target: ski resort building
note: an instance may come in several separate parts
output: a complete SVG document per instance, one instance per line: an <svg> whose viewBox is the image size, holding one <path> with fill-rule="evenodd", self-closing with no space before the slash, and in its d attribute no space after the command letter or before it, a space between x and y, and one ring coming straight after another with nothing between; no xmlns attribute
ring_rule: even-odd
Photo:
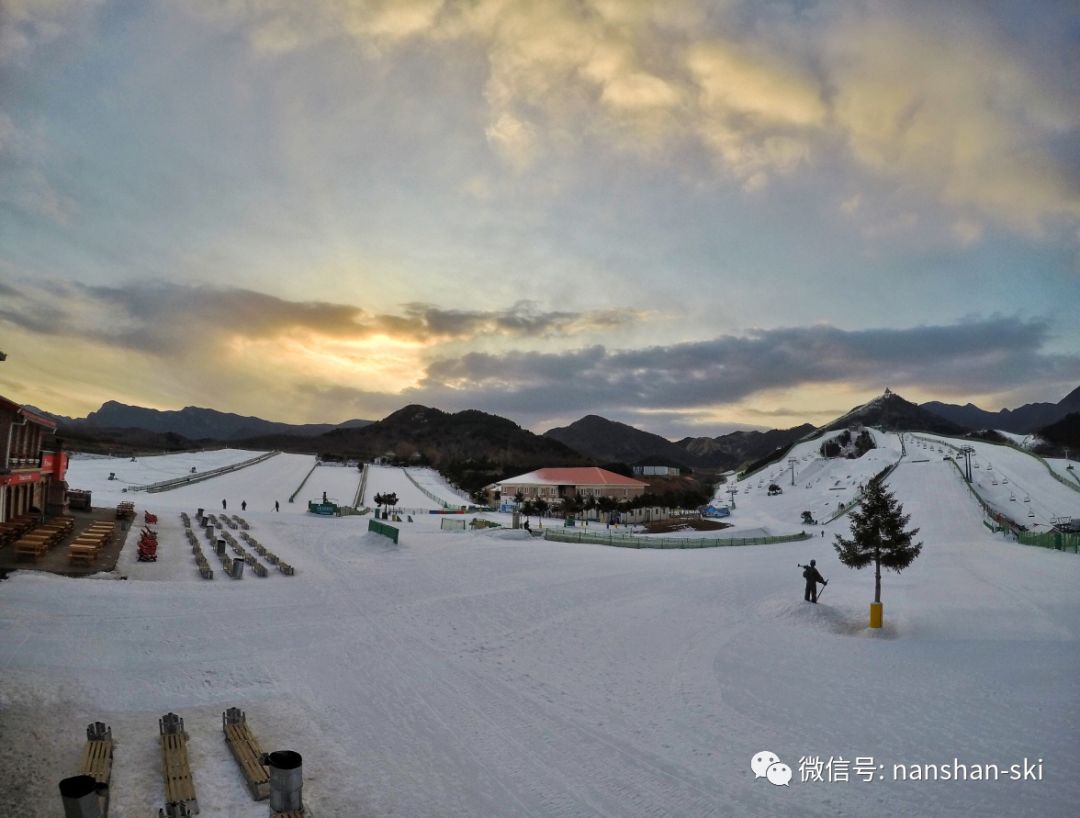
<svg viewBox="0 0 1080 818"><path fill-rule="evenodd" d="M64 508L66 487L64 480L68 457L54 437L56 426L54 422L0 395L0 494L0 523L31 511L57 513Z"/></svg>
<svg viewBox="0 0 1080 818"><path fill-rule="evenodd" d="M563 499L577 495L585 497L608 497L620 501L632 499L644 493L649 484L597 467L567 467L563 468L544 468L525 474L503 480L488 487L489 491L499 491L504 500L512 499L519 491L527 500L544 499L549 502L559 502Z"/></svg>
<svg viewBox="0 0 1080 818"><path fill-rule="evenodd" d="M632 467L634 475L649 476L679 476L683 470L678 466L670 465L648 464L639 464Z"/></svg>

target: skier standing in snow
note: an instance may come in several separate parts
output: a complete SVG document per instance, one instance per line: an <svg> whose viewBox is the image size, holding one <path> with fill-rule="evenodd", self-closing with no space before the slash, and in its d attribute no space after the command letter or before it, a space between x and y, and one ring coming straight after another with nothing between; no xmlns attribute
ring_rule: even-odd
<svg viewBox="0 0 1080 818"><path fill-rule="evenodd" d="M278 512L279 510L279 501L275 501L275 512Z"/></svg>
<svg viewBox="0 0 1080 818"><path fill-rule="evenodd" d="M222 509L225 510L227 509L227 503L226 499L223 499L222 502Z"/></svg>
<svg viewBox="0 0 1080 818"><path fill-rule="evenodd" d="M804 567L803 576L806 581L804 599L817 604L817 582L827 586L827 581L823 578L816 568L816 560L811 560L809 565Z"/></svg>
<svg viewBox="0 0 1080 818"><path fill-rule="evenodd" d="M246 500L244 500L243 502L242 500L241 507L242 511L246 511Z"/></svg>

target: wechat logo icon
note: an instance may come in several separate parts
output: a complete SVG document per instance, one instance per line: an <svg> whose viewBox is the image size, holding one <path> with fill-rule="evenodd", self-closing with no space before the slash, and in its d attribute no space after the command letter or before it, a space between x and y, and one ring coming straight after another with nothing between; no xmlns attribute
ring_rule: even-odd
<svg viewBox="0 0 1080 818"><path fill-rule="evenodd" d="M751 768L755 775L755 779L764 777L773 784L777 786L788 786L792 776L792 771L789 766L781 762L777 754L767 751L761 751L753 756L751 763Z"/></svg>

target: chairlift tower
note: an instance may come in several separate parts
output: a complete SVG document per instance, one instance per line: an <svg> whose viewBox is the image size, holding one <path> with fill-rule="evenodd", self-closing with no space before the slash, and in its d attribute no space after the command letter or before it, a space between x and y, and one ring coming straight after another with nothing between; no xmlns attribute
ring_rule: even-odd
<svg viewBox="0 0 1080 818"><path fill-rule="evenodd" d="M975 452L974 447L965 444L960 450L965 459L965 478L968 483L972 483L972 478L971 455Z"/></svg>
<svg viewBox="0 0 1080 818"><path fill-rule="evenodd" d="M725 491L731 496L730 505L731 510L736 508L735 497L738 491L737 487L732 486Z"/></svg>
<svg viewBox="0 0 1080 818"><path fill-rule="evenodd" d="M791 457L787 461L790 467L791 471L791 486L795 486L795 466L797 462L797 458Z"/></svg>

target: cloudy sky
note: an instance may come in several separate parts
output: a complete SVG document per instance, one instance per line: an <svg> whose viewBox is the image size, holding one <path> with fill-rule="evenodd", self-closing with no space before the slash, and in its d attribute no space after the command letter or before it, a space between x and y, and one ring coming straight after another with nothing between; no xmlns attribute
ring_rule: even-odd
<svg viewBox="0 0 1080 818"><path fill-rule="evenodd" d="M108 399L165 409L196 405L294 422L378 418L408 403L492 411L539 431L593 412L672 436L826 421L888 387L913 400L973 401L989 409L1060 398L1080 383L1080 9L1075 2L766 2L657 0L3 0L0 4L0 351L0 394L61 414L84 415Z"/></svg>

